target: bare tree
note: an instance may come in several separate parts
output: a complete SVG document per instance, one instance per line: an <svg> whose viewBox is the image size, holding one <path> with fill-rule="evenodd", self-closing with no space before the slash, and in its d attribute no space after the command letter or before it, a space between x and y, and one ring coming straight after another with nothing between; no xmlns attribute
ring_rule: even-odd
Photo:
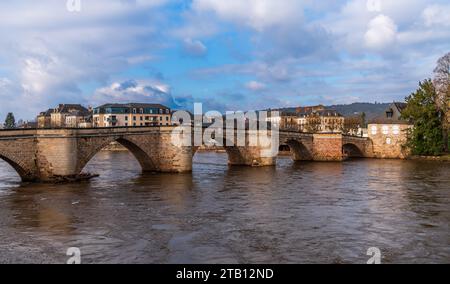
<svg viewBox="0 0 450 284"><path fill-rule="evenodd" d="M343 128L343 133L349 135L356 135L360 126L361 121L360 117L350 116L352 117L345 117Z"/></svg>
<svg viewBox="0 0 450 284"><path fill-rule="evenodd" d="M316 133L320 131L320 128L322 123L321 118L319 115L315 114L310 114L306 119L306 131L310 133Z"/></svg>
<svg viewBox="0 0 450 284"><path fill-rule="evenodd" d="M443 128L444 149L448 153L448 134L450 126L450 67L450 52L441 57L437 62L437 65L434 71L435 76L433 80L433 83L437 93L436 105L438 109L441 114L441 120Z"/></svg>

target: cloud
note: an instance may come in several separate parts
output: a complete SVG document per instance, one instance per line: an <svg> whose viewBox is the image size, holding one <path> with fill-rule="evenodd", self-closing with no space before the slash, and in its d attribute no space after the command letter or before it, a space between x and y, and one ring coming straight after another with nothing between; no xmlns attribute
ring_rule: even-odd
<svg viewBox="0 0 450 284"><path fill-rule="evenodd" d="M7 111L19 112L17 117L32 118L36 113L59 103L97 104L101 102L158 101L179 108L189 107L195 101L202 101L212 109L254 108L360 100L390 101L402 98L415 89L418 81L430 76L437 58L450 50L449 5L446 0L357 0L335 1L287 0L283 1L263 0L194 0L190 1L142 0L109 0L83 1L81 12L68 13L65 0L24 1L0 1L0 115L4 116Z"/></svg>
<svg viewBox="0 0 450 284"><path fill-rule="evenodd" d="M207 53L207 48L201 41L197 40L193 40L190 38L188 38L184 40L183 45L183 50L184 54L194 57L202 57L206 55Z"/></svg>
<svg viewBox="0 0 450 284"><path fill-rule="evenodd" d="M221 20L231 21L237 24L245 25L256 30L261 31L272 26L283 25L290 23L297 22L302 19L303 11L303 1L299 0L286 0L282 1L264 0L230 0L226 1L220 0L194 0L192 4L192 9L197 12L214 12Z"/></svg>
<svg viewBox="0 0 450 284"><path fill-rule="evenodd" d="M365 42L367 47L377 50L382 49L394 43L396 39L397 27L393 21L393 20L388 17L384 15L378 15L369 22L368 29L364 36Z"/></svg>
<svg viewBox="0 0 450 284"><path fill-rule="evenodd" d="M4 76L14 85L1 94L0 113L11 110L23 114L25 119L32 119L38 112L60 103L89 103L92 93L86 92L85 85L102 85L109 80L112 75L125 70L137 64L142 64L154 58L153 54L162 48L160 38L161 36L155 28L159 19L153 18L145 23L137 20L146 17L154 9L164 4L164 0L109 1L103 0L83 2L81 11L76 13L69 12L66 7L66 1L53 0L0 2L0 60ZM5 101L20 101L14 107L7 107Z"/></svg>
<svg viewBox="0 0 450 284"><path fill-rule="evenodd" d="M448 27L450 26L450 5L429 5L423 12L422 17L426 26L429 27L435 26Z"/></svg>
<svg viewBox="0 0 450 284"><path fill-rule="evenodd" d="M131 102L146 103L159 103L171 107L177 106L172 96L168 85L158 82L128 80L121 82L115 82L105 87L98 88L95 92L93 99L97 104L112 103L127 103Z"/></svg>
<svg viewBox="0 0 450 284"><path fill-rule="evenodd" d="M255 91L261 91L265 89L266 89L266 85L263 83L256 81L250 81L245 84L245 86L248 90Z"/></svg>

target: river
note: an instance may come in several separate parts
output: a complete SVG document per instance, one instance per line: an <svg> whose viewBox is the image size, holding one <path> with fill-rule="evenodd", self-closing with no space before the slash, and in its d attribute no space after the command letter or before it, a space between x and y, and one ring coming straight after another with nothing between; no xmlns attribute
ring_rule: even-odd
<svg viewBox="0 0 450 284"><path fill-rule="evenodd" d="M72 184L21 184L18 176L9 165L0 161L0 263L65 263L69 257L65 253L70 246L80 248L82 263L365 263L370 257L365 254L369 247L380 248L383 263L450 263L450 164L430 161L375 160L370 159L352 160L340 163L293 162L287 157L279 159L276 167L255 168L241 167L228 167L226 153L197 153L192 174L141 174L139 165L130 153L102 151L88 165L86 170L101 176L88 182Z"/></svg>

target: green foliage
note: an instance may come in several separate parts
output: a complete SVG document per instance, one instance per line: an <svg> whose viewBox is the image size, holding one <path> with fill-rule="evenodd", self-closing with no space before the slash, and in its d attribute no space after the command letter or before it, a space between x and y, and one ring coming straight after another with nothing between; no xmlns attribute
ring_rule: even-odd
<svg viewBox="0 0 450 284"><path fill-rule="evenodd" d="M429 79L419 83L419 87L416 91L406 98L407 106L402 113L402 117L413 122L414 126L409 132L407 145L411 150L413 155L439 155L443 153L444 148L442 130L442 122L441 118L443 114L441 112L436 106L435 102L437 96L436 91L431 80Z"/></svg>
<svg viewBox="0 0 450 284"><path fill-rule="evenodd" d="M16 128L16 124L14 114L10 112L9 114L8 112L6 119L5 118L4 128L7 129L12 129Z"/></svg>

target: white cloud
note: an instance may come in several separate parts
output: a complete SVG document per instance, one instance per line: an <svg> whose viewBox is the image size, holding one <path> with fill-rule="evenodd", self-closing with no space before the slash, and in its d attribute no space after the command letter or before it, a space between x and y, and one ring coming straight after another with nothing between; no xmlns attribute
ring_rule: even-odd
<svg viewBox="0 0 450 284"><path fill-rule="evenodd" d="M245 84L245 86L248 90L255 91L261 91L265 89L266 89L266 85L263 83L256 81L250 81Z"/></svg>
<svg viewBox="0 0 450 284"><path fill-rule="evenodd" d="M184 40L183 45L183 49L184 53L190 56L197 57L201 57L207 54L207 48L201 41L197 40L193 40L190 38L188 38Z"/></svg>
<svg viewBox="0 0 450 284"><path fill-rule="evenodd" d="M96 104L111 103L111 102L124 103L134 102L143 103L160 103L172 107L175 105L173 97L172 97L169 85L159 82L154 82L143 80L129 80L122 82L115 82L105 87L98 88L95 92L93 100Z"/></svg>
<svg viewBox="0 0 450 284"><path fill-rule="evenodd" d="M303 18L303 1L299 0L286 0L282 1L264 0L229 0L225 1L221 0L194 0L192 4L193 10L197 12L213 12L221 19L234 22L238 24L243 24L256 30L261 31L272 26L283 25L297 22Z"/></svg>
<svg viewBox="0 0 450 284"><path fill-rule="evenodd" d="M0 59L3 70L14 86L1 93L0 114L9 110L25 114L28 120L38 112L59 103L72 102L86 103L91 95L82 91L83 85L100 85L107 81L111 75L153 58L152 52L157 51L162 45L154 26L156 19L151 18L145 23L128 20L150 13L151 9L165 3L165 0L141 0L131 1L113 0L83 1L82 10L76 13L69 12L66 7L66 1L58 0L43 0L41 1L0 1ZM11 107L2 102L14 100L21 102Z"/></svg>
<svg viewBox="0 0 450 284"><path fill-rule="evenodd" d="M364 37L366 46L372 49L379 50L383 49L389 45L395 42L396 38L397 31L397 27L393 20L388 17L384 15L378 15L369 22L368 29Z"/></svg>

